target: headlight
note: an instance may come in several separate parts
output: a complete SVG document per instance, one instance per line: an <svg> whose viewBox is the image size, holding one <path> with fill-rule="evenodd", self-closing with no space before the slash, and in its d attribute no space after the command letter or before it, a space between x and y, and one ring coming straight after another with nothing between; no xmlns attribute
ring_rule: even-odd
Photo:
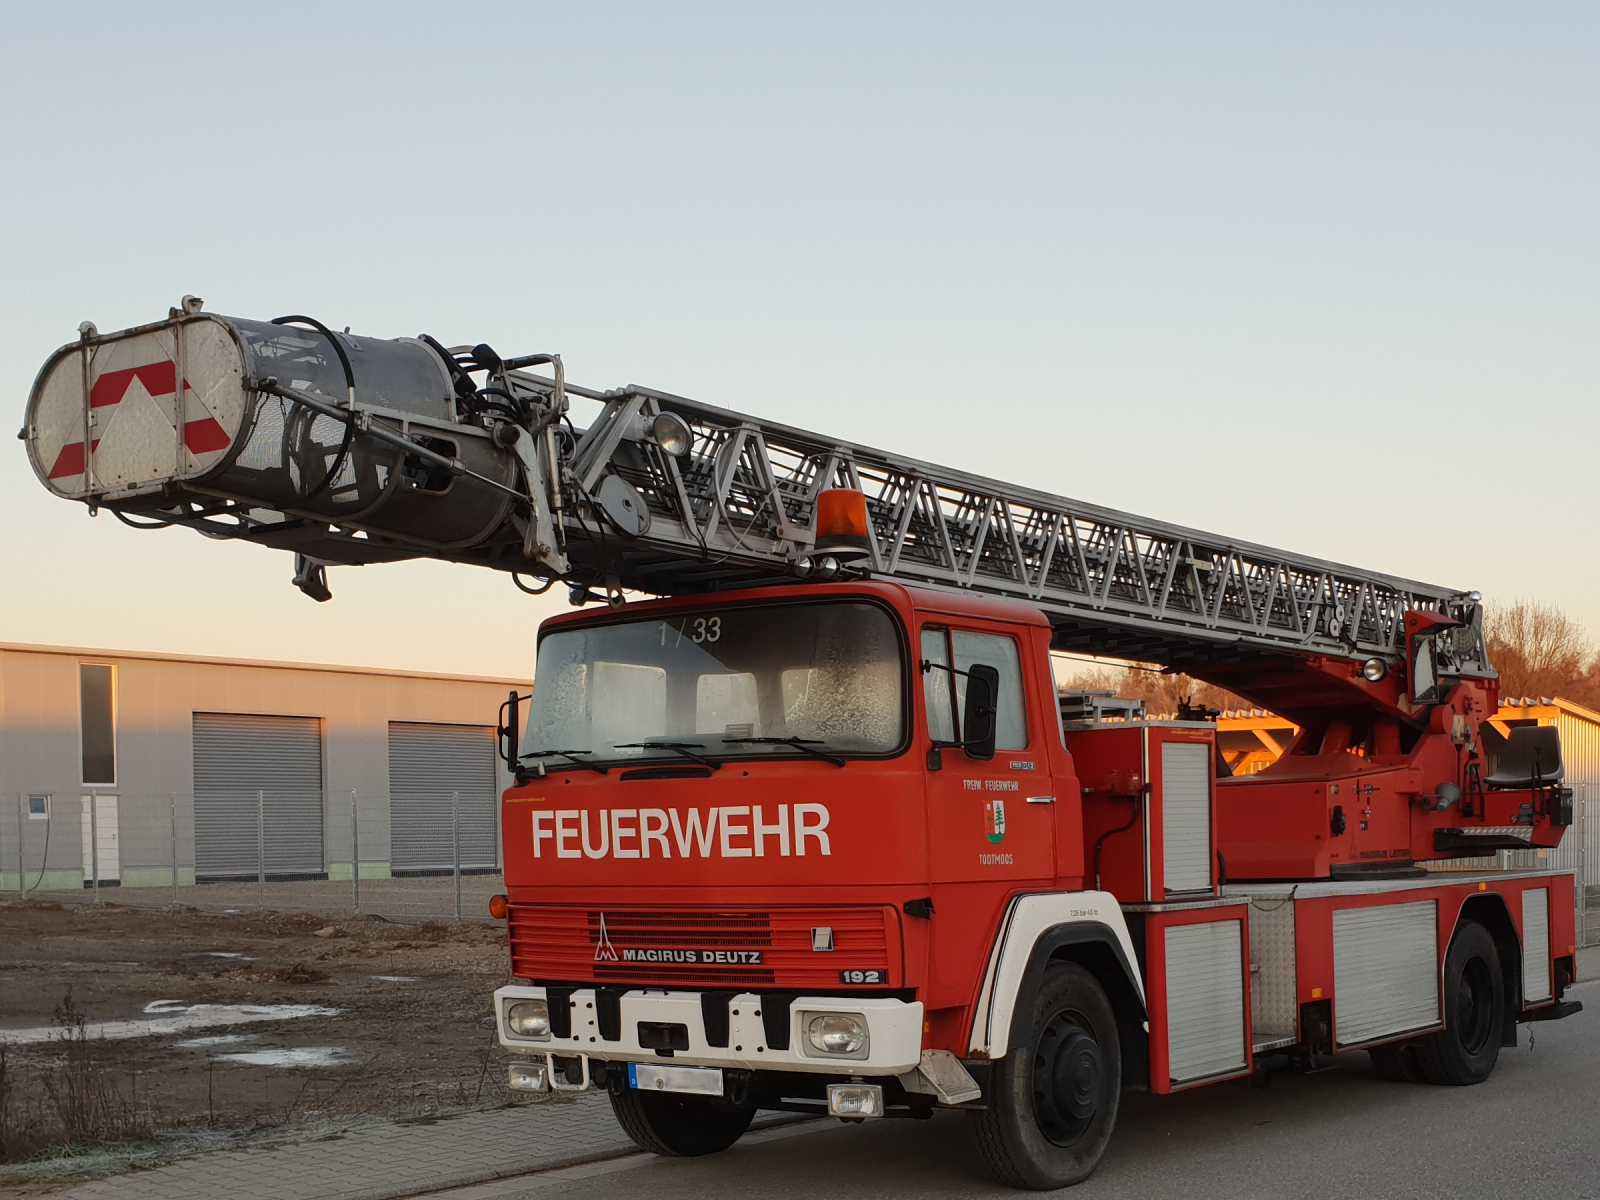
<svg viewBox="0 0 1600 1200"><path fill-rule="evenodd" d="M548 1040L551 1032L548 1003L545 999L521 1000L509 1006L505 1013L505 1024L508 1033L515 1037L543 1040Z"/></svg>
<svg viewBox="0 0 1600 1200"><path fill-rule="evenodd" d="M867 1027L860 1018L848 1014L826 1013L812 1016L807 1023L806 1031L809 1042L819 1053L836 1056L865 1057L869 1043Z"/></svg>

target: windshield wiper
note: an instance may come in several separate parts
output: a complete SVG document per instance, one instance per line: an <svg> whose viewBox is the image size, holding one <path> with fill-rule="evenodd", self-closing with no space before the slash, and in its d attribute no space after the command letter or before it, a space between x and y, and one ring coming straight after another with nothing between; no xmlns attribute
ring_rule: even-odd
<svg viewBox="0 0 1600 1200"><path fill-rule="evenodd" d="M724 744L764 744L792 746L813 757L843 768L847 764L845 759L815 748L826 743L816 739L805 739L797 737L742 737L722 739Z"/></svg>
<svg viewBox="0 0 1600 1200"><path fill-rule="evenodd" d="M670 742L614 743L614 749L632 748L669 750L710 769L720 770L723 764L692 752L696 749L705 749L704 743Z"/></svg>
<svg viewBox="0 0 1600 1200"><path fill-rule="evenodd" d="M544 750L542 751L524 752L518 756L519 763L524 759L541 759L551 757L557 757L564 758L577 767L594 771L603 775L608 773L608 768L588 762L577 756L594 753L589 750Z"/></svg>

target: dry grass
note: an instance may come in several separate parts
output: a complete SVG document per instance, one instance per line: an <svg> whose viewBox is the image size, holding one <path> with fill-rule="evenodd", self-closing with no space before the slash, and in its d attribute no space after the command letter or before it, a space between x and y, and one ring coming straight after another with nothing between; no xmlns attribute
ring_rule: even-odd
<svg viewBox="0 0 1600 1200"><path fill-rule="evenodd" d="M140 1069L137 1058L121 1047L114 1061L101 1040L87 1035L87 1015L69 988L51 1018L56 1031L37 1061L25 1066L0 1044L0 1164L69 1155L81 1147L148 1138L160 1122L160 1116L147 1095L140 1095Z"/></svg>

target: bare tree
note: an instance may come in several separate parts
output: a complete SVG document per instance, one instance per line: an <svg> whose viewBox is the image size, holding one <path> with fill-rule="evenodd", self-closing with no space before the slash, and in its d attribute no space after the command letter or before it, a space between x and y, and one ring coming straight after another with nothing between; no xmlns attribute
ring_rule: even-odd
<svg viewBox="0 0 1600 1200"><path fill-rule="evenodd" d="M1145 700L1150 715L1171 715L1176 713L1181 702L1226 711L1252 708L1251 702L1228 691L1187 675L1134 666L1124 667L1085 664L1084 669L1077 671L1063 681L1062 687L1078 690L1109 690L1122 697Z"/></svg>
<svg viewBox="0 0 1600 1200"><path fill-rule="evenodd" d="M1596 662L1594 649L1580 624L1554 605L1522 598L1506 606L1491 606L1486 615L1485 634L1490 661L1500 673L1502 697L1562 697L1592 707L1600 696L1600 663Z"/></svg>

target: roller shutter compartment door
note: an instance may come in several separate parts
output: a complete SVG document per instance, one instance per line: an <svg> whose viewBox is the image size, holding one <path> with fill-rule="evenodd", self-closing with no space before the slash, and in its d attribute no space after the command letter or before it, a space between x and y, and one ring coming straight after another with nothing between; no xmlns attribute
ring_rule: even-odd
<svg viewBox="0 0 1600 1200"><path fill-rule="evenodd" d="M491 727L394 722L389 725L389 749L391 870L398 873L435 873L453 870L453 793L458 793L461 869L481 872L497 870L495 743Z"/></svg>
<svg viewBox="0 0 1600 1200"><path fill-rule="evenodd" d="M1167 742L1161 746L1161 813L1163 836L1163 885L1168 894L1208 890L1211 886L1211 790L1212 750L1208 745Z"/></svg>
<svg viewBox="0 0 1600 1200"><path fill-rule="evenodd" d="M193 714L196 876L202 879L251 878L258 872L258 792L261 798L264 820L264 871L269 878L319 877L324 876L322 758L321 721L316 718L206 713Z"/></svg>
<svg viewBox="0 0 1600 1200"><path fill-rule="evenodd" d="M1522 945L1523 998L1526 1005L1553 1000L1549 919L1549 888L1529 888L1522 893L1523 932Z"/></svg>
<svg viewBox="0 0 1600 1200"><path fill-rule="evenodd" d="M1242 922L1228 920L1168 927L1165 932L1167 1025L1169 1078L1174 1087L1244 1071L1249 1063L1246 1050Z"/></svg>
<svg viewBox="0 0 1600 1200"><path fill-rule="evenodd" d="M1436 902L1426 901L1337 909L1333 915L1335 983L1334 1005L1335 1027L1339 1049L1436 1026L1439 1022L1439 969Z"/></svg>

